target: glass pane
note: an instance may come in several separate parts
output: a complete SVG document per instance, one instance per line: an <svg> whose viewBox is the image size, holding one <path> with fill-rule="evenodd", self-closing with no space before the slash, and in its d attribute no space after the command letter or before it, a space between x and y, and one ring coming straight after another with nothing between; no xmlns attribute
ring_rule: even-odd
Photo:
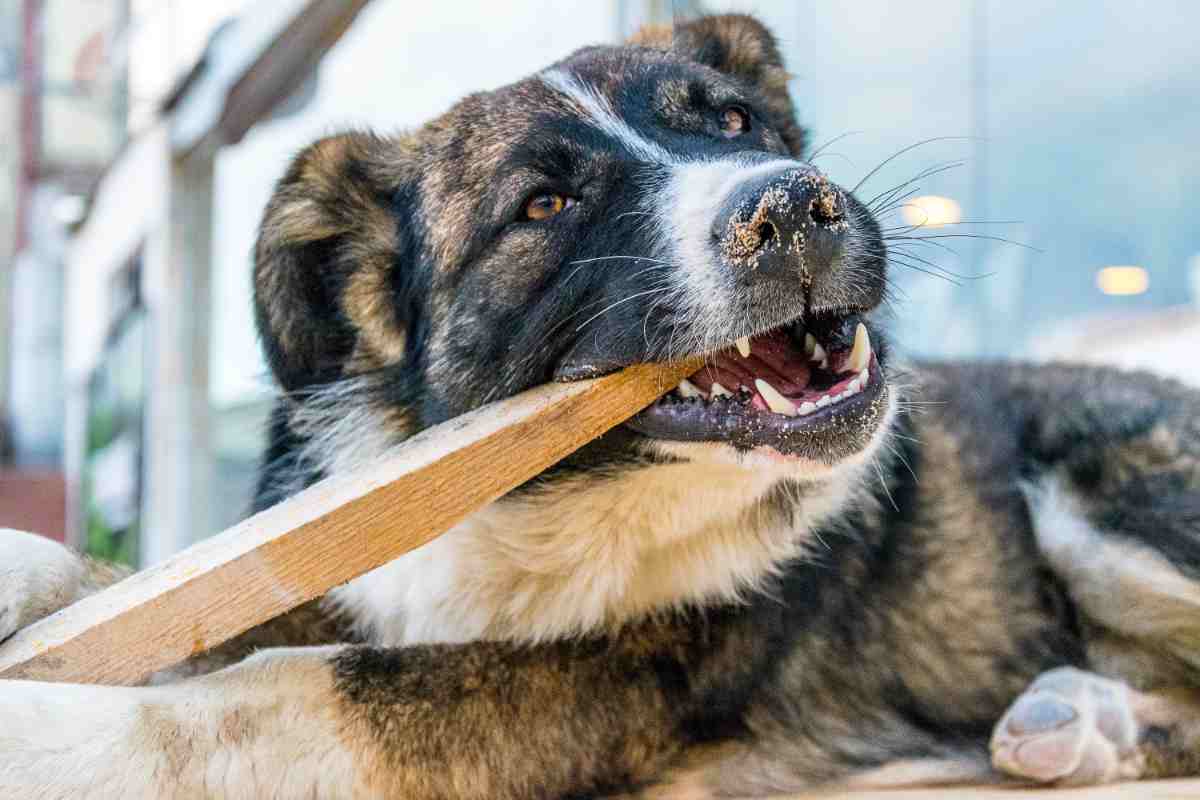
<svg viewBox="0 0 1200 800"><path fill-rule="evenodd" d="M86 445L83 475L83 507L86 528L85 551L88 555L137 567L138 561L142 485L143 425L146 387L145 374L146 322L144 309L137 297L137 270L132 268L114 290L117 295L113 308L122 309L106 343L101 363L90 382Z"/></svg>
<svg viewBox="0 0 1200 800"><path fill-rule="evenodd" d="M1200 157L1193 143L1200 125L1200 61L1194 32L1200 27L1200 4L1160 3L1149 14L1142 5L1070 0L1056 4L944 0L919 4L864 0L850 4L707 2L706 8L750 10L762 16L778 33L790 69L796 76L792 92L817 144L845 134L815 159L842 185L854 186L873 168L902 149L932 139L899 156L862 185L863 200L918 176L923 170L946 166L947 170L903 188L953 202L927 201L924 212L912 206L892 208L884 217L893 235L932 237L891 241L898 338L907 351L931 356L1047 354L1046 342L1089 329L1089 318L1129 317L1190 303L1195 272L1200 266L1200 219L1191 202L1200 189ZM901 227L928 218L928 202L962 223L906 230ZM994 236L1014 243L966 237Z"/></svg>

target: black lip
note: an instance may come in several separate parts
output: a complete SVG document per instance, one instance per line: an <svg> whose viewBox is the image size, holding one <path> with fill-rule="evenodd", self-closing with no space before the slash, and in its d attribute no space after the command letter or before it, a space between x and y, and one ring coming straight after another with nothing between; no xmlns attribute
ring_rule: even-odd
<svg viewBox="0 0 1200 800"><path fill-rule="evenodd" d="M570 382L593 379L612 373L638 362L632 361L627 363L613 360L614 361L580 362L565 362L556 367L552 375L552 380L556 382Z"/></svg>

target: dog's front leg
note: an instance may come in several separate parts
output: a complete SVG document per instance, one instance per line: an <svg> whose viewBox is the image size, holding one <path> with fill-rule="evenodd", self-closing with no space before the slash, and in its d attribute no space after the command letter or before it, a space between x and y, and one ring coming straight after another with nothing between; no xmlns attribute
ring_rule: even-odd
<svg viewBox="0 0 1200 800"><path fill-rule="evenodd" d="M711 712L711 696L755 660L744 648L719 647L711 623L700 641L690 641L683 623L644 626L611 639L524 646L492 642L390 649L344 646L265 651L234 667L200 678L158 687L115 688L0 681L0 796L122 798L147 797L323 797L486 798L551 797L636 786L653 780L683 748L681 727Z"/></svg>
<svg viewBox="0 0 1200 800"><path fill-rule="evenodd" d="M338 718L332 706L333 676L330 659L339 647L265 651L236 666L202 678L156 687L115 687L0 680L0 798L174 798L343 797L363 796L352 753L338 734Z"/></svg>
<svg viewBox="0 0 1200 800"><path fill-rule="evenodd" d="M95 591L116 582L129 573L126 568L85 558L49 539L35 534L0 528L0 642L19 630Z"/></svg>

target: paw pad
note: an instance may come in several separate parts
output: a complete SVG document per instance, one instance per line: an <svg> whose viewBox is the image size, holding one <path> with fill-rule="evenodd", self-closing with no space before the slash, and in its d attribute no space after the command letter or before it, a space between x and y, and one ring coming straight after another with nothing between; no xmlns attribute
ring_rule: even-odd
<svg viewBox="0 0 1200 800"><path fill-rule="evenodd" d="M1142 759L1136 748L1139 726L1133 715L1128 688L1124 684L1072 668L1061 668L1043 674L1015 701L996 727L991 742L993 764L999 770L1013 776L1044 783L1075 784L1093 784L1137 777L1142 768Z"/></svg>
<svg viewBox="0 0 1200 800"><path fill-rule="evenodd" d="M1078 714L1069 704L1050 694L1039 693L1022 696L1008 714L1007 730L1016 737L1045 732L1058 728L1078 718Z"/></svg>

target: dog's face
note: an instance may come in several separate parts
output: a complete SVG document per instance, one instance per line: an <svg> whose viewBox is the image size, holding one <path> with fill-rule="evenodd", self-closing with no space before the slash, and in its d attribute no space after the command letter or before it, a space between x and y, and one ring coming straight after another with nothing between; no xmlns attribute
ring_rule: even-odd
<svg viewBox="0 0 1200 800"><path fill-rule="evenodd" d="M831 465L865 450L885 423L888 395L882 337L868 316L884 295L886 259L878 225L861 203L801 160L805 137L796 122L781 61L770 34L750 17L708 17L671 32L646 32L635 45L587 48L519 83L470 97L411 136L392 138L356 133L324 139L298 156L267 211L256 255L256 309L269 360L283 388L295 394L353 376L370 376L370 402L389 413L398 436L544 382L592 377L630 364L705 354L709 365L608 438L608 449L694 459L719 450L732 459L754 451L782 460Z"/></svg>

